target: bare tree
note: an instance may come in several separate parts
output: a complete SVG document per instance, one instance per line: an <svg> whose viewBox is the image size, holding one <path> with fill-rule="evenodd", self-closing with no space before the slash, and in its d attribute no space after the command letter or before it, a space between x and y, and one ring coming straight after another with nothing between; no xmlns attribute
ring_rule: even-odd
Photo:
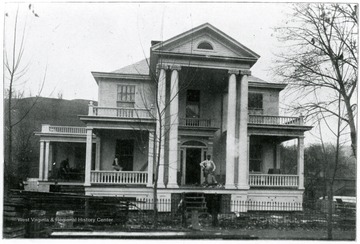
<svg viewBox="0 0 360 244"><path fill-rule="evenodd" d="M20 26L19 5L13 19L9 13L5 12L4 52L5 82L7 87L5 97L7 101L5 114L6 118L5 126L7 134L6 147L7 145L7 159L5 162L5 172L13 166L13 128L23 121L36 104L37 100L36 98L32 105L20 116L16 116L14 108L17 105L13 103L14 98L23 96L23 91L16 91L16 85L22 85L26 83L25 75L29 68L29 64L24 64L24 57L26 37L26 30L27 26L25 21L24 26ZM28 10L32 16L39 17L35 11L33 5L29 3ZM44 85L46 75L44 75L38 94L40 95ZM5 173L5 189L9 182L8 175ZM10 40L8 45L7 40Z"/></svg>
<svg viewBox="0 0 360 244"><path fill-rule="evenodd" d="M177 115L167 115L167 111L171 103L180 93L188 88L193 82L196 78L197 70L194 71L194 73L183 73L184 75L181 83L179 80L179 85L177 93L172 92L172 87L170 87L170 94L168 98L161 98L162 94L160 94L159 90L166 89L166 80L159 80L164 77L160 77L159 70L152 70L148 59L146 59L147 65L149 69L149 74L151 78L151 84L149 88L142 87L142 92L141 94L143 103L148 110L152 111L152 115L155 120L157 124L154 135L154 146L156 153L156 157L154 162L155 168L154 176L153 183L154 181L153 190L153 207L154 215L153 224L155 228L157 227L158 213L157 203L158 203L157 195L158 189L159 169L160 167L161 157L165 157L164 156L161 149L161 144L165 143L165 139L169 134L170 129L175 125L172 120L173 116L179 116ZM149 103L149 95L155 97L154 103ZM166 165L167 167L171 167L170 165ZM161 60L159 65L162 65ZM160 102L165 100L165 103ZM165 87L159 87L164 85Z"/></svg>
<svg viewBox="0 0 360 244"><path fill-rule="evenodd" d="M319 125L320 130L321 145L323 158L323 161L326 162L326 167L324 167L324 175L326 191L328 199L328 222L327 220L328 226L327 230L328 232L328 238L330 241L333 237L332 233L333 227L333 202L334 184L339 164L340 153L341 149L341 143L340 139L343 134L344 129L346 128L342 126L343 119L341 119L343 116L342 111L346 110L341 107L342 104L341 101L341 96L339 93L337 105L337 110L333 112L337 113L337 123L336 130L332 130L326 120L325 113L321 112L318 117L319 124L321 120L324 120L326 125L334 135L336 138L336 142L334 146L335 156L329 157L330 153L328 152L328 148L326 147L324 142L323 137L321 130L321 125ZM333 167L329 167L332 163Z"/></svg>
<svg viewBox="0 0 360 244"><path fill-rule="evenodd" d="M358 45L357 41L358 33L358 16L357 5L345 4L295 4L293 8L293 14L284 26L275 29L281 42L286 43L285 51L279 54L276 63L275 74L279 76L287 83L292 84L291 96L296 98L296 103L291 108L304 113L311 120L316 121L318 114L323 113L325 118L338 118L348 124L353 153L356 157L356 136L357 130L355 120L357 112L356 95L358 64ZM340 115L337 111L338 101L345 106L345 113Z"/></svg>

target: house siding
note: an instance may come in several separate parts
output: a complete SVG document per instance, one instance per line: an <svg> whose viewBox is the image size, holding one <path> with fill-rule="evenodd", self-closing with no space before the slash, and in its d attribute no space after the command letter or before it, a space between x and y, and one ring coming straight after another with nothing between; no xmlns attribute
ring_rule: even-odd
<svg viewBox="0 0 360 244"><path fill-rule="evenodd" d="M255 88L249 87L249 93L259 93L263 94L263 114L265 115L269 115L278 116L279 114L279 91L274 89Z"/></svg>
<svg viewBox="0 0 360 244"><path fill-rule="evenodd" d="M116 81L110 80L103 80L99 82L99 107L117 107L117 89L118 85L135 85L135 108L150 108L154 103L154 90L151 85L151 81L147 80L148 81L142 81L120 80Z"/></svg>

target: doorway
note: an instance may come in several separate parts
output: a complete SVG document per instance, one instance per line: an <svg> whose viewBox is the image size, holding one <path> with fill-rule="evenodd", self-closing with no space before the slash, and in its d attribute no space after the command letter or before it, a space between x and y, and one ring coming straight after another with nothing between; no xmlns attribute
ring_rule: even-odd
<svg viewBox="0 0 360 244"><path fill-rule="evenodd" d="M118 139L117 141L116 139L116 147L115 151L119 156L120 166L122 166L122 170L125 171L133 171L134 144L134 140L122 140Z"/></svg>
<svg viewBox="0 0 360 244"><path fill-rule="evenodd" d="M187 185L200 184L201 176L201 172L200 165L202 157L202 149L200 148L186 148L186 171L185 184Z"/></svg>

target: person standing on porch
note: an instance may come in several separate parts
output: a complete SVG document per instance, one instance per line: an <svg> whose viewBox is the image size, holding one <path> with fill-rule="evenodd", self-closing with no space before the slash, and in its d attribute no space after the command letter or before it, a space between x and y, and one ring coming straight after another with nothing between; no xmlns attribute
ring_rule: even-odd
<svg viewBox="0 0 360 244"><path fill-rule="evenodd" d="M119 159L119 155L116 154L112 165L114 170L118 171L122 171L122 167L120 165Z"/></svg>
<svg viewBox="0 0 360 244"><path fill-rule="evenodd" d="M200 163L201 168L202 167L205 179L205 182L204 182L206 185L214 183L217 184L217 182L215 178L214 173L216 169L216 167L215 163L211 160L211 156L209 155L207 155L207 159ZM209 177L211 178L210 183L209 181Z"/></svg>

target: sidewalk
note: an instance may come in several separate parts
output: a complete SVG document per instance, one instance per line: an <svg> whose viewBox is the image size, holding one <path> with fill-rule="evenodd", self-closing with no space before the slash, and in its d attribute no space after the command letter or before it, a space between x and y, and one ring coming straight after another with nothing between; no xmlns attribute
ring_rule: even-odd
<svg viewBox="0 0 360 244"><path fill-rule="evenodd" d="M222 232L227 232L230 234L235 232L240 233L244 235L248 235L256 237L261 240L327 240L327 230L305 230L301 229L297 230L287 230L265 229L261 230L225 230ZM333 240L355 240L356 236L356 230L351 231L333 230Z"/></svg>
<svg viewBox="0 0 360 244"><path fill-rule="evenodd" d="M224 230L213 228L208 228L198 231L185 231L181 230L177 231L168 231L164 230L154 231L65 231L56 231L51 234L50 238L89 238L118 239L231 239L235 240L246 239L271 240L327 240L327 234L326 230L278 230L274 229L252 230ZM347 231L333 230L333 240L355 240L356 235L355 231Z"/></svg>

